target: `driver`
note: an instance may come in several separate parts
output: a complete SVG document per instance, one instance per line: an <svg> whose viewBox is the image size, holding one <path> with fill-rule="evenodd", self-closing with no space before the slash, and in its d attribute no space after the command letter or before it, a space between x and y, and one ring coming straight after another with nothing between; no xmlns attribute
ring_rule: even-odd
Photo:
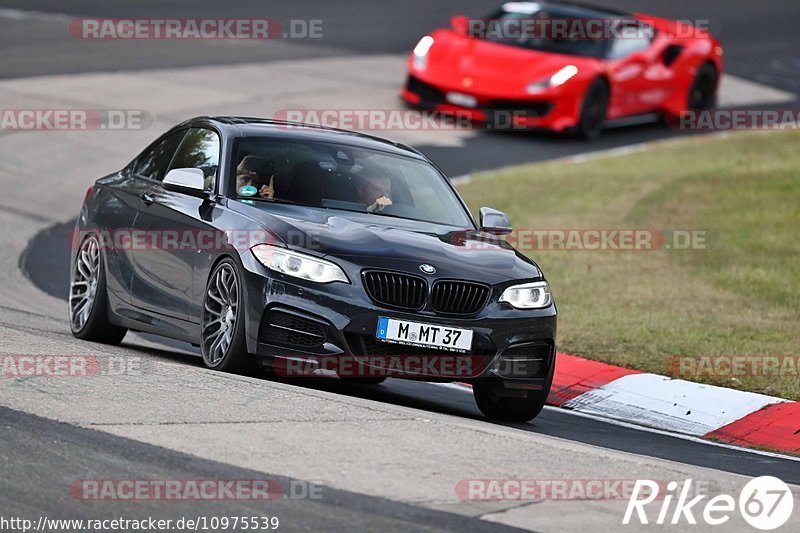
<svg viewBox="0 0 800 533"><path fill-rule="evenodd" d="M236 189L239 195L242 188L246 186L253 186L258 190L258 194L261 198L274 199L274 163L258 156L252 155L245 156L237 167L236 180Z"/></svg>
<svg viewBox="0 0 800 533"><path fill-rule="evenodd" d="M371 213L381 211L385 208L393 203L390 198L391 190L391 180L388 176L372 175L368 175L361 178L357 188L359 202L367 206L367 211Z"/></svg>

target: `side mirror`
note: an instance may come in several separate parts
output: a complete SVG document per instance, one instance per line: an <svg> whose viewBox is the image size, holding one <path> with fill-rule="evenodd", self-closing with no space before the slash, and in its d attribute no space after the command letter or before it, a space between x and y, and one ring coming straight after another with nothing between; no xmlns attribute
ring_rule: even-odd
<svg viewBox="0 0 800 533"><path fill-rule="evenodd" d="M499 235L505 235L511 233L512 229L512 226L508 217L505 213L488 207L480 207L480 230L483 232Z"/></svg>
<svg viewBox="0 0 800 533"><path fill-rule="evenodd" d="M194 168L178 168L169 171L162 182L163 187L167 190L201 197L205 195L205 175L202 169Z"/></svg>
<svg viewBox="0 0 800 533"><path fill-rule="evenodd" d="M454 32L460 35L464 36L468 36L469 30L469 17L462 15L458 15L451 17L450 22L452 28Z"/></svg>

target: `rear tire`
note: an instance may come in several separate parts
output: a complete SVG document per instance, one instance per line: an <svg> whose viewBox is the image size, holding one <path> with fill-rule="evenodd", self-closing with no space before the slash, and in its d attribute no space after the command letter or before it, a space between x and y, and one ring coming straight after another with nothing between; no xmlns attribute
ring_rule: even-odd
<svg viewBox="0 0 800 533"><path fill-rule="evenodd" d="M72 334L79 339L113 345L120 345L128 329L111 324L108 318L108 299L104 261L99 240L96 235L91 234L82 242L72 267L69 299L70 327Z"/></svg>
<svg viewBox="0 0 800 533"><path fill-rule="evenodd" d="M607 83L601 79L596 79L591 83L587 89L581 106L580 117L576 128L576 132L579 138L590 141L595 140L599 137L603 130L607 112L609 96L609 89Z"/></svg>
<svg viewBox="0 0 800 533"><path fill-rule="evenodd" d="M224 259L213 269L205 292L201 322L201 352L204 365L208 368L225 372L238 372L244 369L250 357L247 351L245 337L244 295L241 276L235 263L229 259Z"/></svg>
<svg viewBox="0 0 800 533"><path fill-rule="evenodd" d="M544 390L522 390L514 392L523 395L519 397L509 397L502 394L506 391L501 382L494 380L485 380L473 382L473 391L475 402L482 413L490 420L512 422L527 422L539 415L546 402L549 391L549 386Z"/></svg>

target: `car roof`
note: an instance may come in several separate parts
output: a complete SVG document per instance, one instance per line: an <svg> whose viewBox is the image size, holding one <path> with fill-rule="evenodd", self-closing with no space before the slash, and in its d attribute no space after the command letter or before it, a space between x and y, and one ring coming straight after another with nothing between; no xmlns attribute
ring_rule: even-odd
<svg viewBox="0 0 800 533"><path fill-rule="evenodd" d="M335 143L382 151L429 161L426 157L417 150L407 145L370 135L352 131L296 122L252 117L230 116L201 116L187 120L175 128L204 124L210 124L228 135L238 137L274 137L284 139L306 140Z"/></svg>
<svg viewBox="0 0 800 533"><path fill-rule="evenodd" d="M535 12L546 11L559 17L592 18L633 18L632 14L628 12L593 5L586 3L567 1L569 0L546 0L539 2L527 1L516 2L512 1L504 3L501 7L502 10L509 12L517 12L526 13L529 11Z"/></svg>

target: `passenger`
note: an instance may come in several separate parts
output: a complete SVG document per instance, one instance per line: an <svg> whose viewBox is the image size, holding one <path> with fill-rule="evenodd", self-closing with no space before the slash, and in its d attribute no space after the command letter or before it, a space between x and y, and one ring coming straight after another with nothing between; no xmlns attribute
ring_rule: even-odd
<svg viewBox="0 0 800 533"><path fill-rule="evenodd" d="M236 182L236 188L237 192L240 196L244 196L241 192L243 187L250 186L257 188L257 193L261 198L270 199L274 199L274 163L258 156L252 155L245 156L237 167Z"/></svg>
<svg viewBox="0 0 800 533"><path fill-rule="evenodd" d="M382 210L393 203L390 198L391 190L391 179L387 176L373 175L361 177L360 181L357 188L359 202L367 206L367 211L371 213Z"/></svg>

